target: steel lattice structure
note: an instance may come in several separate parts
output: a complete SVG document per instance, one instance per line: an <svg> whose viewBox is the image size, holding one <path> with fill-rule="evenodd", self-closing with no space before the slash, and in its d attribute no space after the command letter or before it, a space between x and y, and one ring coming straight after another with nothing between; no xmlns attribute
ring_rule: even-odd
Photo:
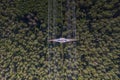
<svg viewBox="0 0 120 80"><path fill-rule="evenodd" d="M77 42L76 35L76 23L75 6L75 1L73 0L67 0L64 4L66 4L66 13L63 15L63 1L61 0L61 3L58 3L58 0L48 0L48 44L47 61L47 65L46 63L48 70L48 74L49 80L72 80L73 78L76 79L78 78L78 67L76 63L77 63L76 61L78 57L78 55L76 51L76 40ZM59 20L60 20L60 22L56 21ZM64 20L63 20L63 16L64 18ZM65 21L66 22L62 22L64 21ZM59 30L60 29L62 30ZM67 34L64 34L65 33ZM62 44L59 44L60 43Z"/></svg>

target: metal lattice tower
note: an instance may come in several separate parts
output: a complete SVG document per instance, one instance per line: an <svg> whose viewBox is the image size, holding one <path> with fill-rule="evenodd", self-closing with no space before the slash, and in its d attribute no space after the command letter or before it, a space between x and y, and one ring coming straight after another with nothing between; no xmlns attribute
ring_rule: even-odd
<svg viewBox="0 0 120 80"><path fill-rule="evenodd" d="M76 23L75 6L75 1L73 0L67 0L64 4L66 4L65 12L63 16L63 12L63 1L59 2L58 0L48 0L48 40L52 41L53 42L48 42L48 46L47 59L46 58L47 62L48 74L49 79L47 80L68 80L77 79L78 77L78 68L77 63L78 55L76 51L76 42L72 42L70 41L75 41L73 40L76 39ZM64 38L60 38L60 36L62 37L66 37ZM70 38L74 38L72 39L70 40ZM55 40L50 40L53 39ZM65 42L60 42L63 41ZM65 43L68 42L70 43ZM69 39L66 39L67 38ZM58 43L59 42L61 43Z"/></svg>

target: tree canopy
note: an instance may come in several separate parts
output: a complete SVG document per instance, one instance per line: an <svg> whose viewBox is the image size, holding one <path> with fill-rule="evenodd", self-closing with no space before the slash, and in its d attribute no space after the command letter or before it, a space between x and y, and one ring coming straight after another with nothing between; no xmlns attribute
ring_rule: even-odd
<svg viewBox="0 0 120 80"><path fill-rule="evenodd" d="M0 79L2 80L6 79L7 80L52 80L53 78L56 80L112 80L119 80L120 78L120 22L120 0L76 0L75 4L76 8L75 12L76 18L76 36L78 40L75 46L70 44L74 44L72 43L63 45L55 44L52 49L54 54L47 55L49 49L50 49L47 41L48 37L48 1L46 0L1 0L0 3ZM63 17L55 20L61 24L55 24L58 26L62 24L66 25L66 20L65 16L69 16L70 14L66 12L67 10L66 6L67 0L62 0L63 11L62 10ZM69 34L69 30L64 32L63 31L63 35ZM55 72L56 66L61 68L57 69L60 73ZM71 60L74 55L76 57L75 61ZM57 0L58 4L61 5L61 0ZM49 67L52 70L53 67L54 71L49 72ZM62 28L57 27L58 32ZM60 15L59 11L59 7L58 5L58 15ZM61 58L61 53L65 53ZM69 52L69 48L71 48L71 53ZM75 69L72 66L77 65ZM63 23L59 22L63 19ZM59 76L67 76L66 78ZM63 57L65 59L63 64ZM54 78L54 74L57 76ZM56 63L53 61L57 60ZM68 69L70 66L71 70ZM75 49L76 47L76 53L74 49ZM67 74L72 73L69 75ZM72 6L72 4L69 5Z"/></svg>

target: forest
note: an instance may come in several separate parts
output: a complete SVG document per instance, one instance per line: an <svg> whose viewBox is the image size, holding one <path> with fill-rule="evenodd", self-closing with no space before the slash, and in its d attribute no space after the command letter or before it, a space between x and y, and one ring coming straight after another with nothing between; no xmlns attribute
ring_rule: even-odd
<svg viewBox="0 0 120 80"><path fill-rule="evenodd" d="M120 80L120 0L0 0L0 80ZM77 40L76 42L72 42L63 44L58 43L48 42L48 39L58 38L61 36L71 38L76 38ZM57 8L53 4L54 9L50 8L49 1L55 1ZM53 12L57 14L49 13L49 9L54 11ZM47 30L51 24L50 30ZM75 14L75 18L71 16ZM68 25L75 26L73 28ZM74 11L70 10L74 9ZM51 18L51 16L55 18ZM53 21L48 21L51 20Z"/></svg>

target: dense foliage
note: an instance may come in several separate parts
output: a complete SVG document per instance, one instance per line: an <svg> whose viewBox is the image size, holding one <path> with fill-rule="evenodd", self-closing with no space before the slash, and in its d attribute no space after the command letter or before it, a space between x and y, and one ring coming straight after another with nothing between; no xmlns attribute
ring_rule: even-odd
<svg viewBox="0 0 120 80"><path fill-rule="evenodd" d="M120 78L120 1L118 0L76 0L76 13L77 31L77 35L76 35L78 39L77 43L76 48L77 49L73 56L77 54L77 60L73 61L68 61L67 60L68 57L64 55L65 60L65 61L64 65L62 62L63 57L56 58L48 62L46 61L49 60L47 55L49 46L48 48L47 36L48 38L47 25L47 13L48 11L47 0L1 0L0 3L0 80L5 80L3 79L10 80L48 80L53 78L55 74L51 72L49 76L48 73L48 66L55 68L54 61L55 59L59 60L57 62L59 66L63 68L65 70L60 69L59 74L55 73L57 76L55 80L64 80L60 75L66 75L70 73L72 71L66 70L69 68L65 68L71 66L78 64L76 70L72 72L72 73L76 75L77 73L77 79L73 76L72 78L65 78L65 80L115 80L119 80ZM74 47L74 46L70 44L62 45L62 46L58 44L53 48L56 50L55 54L61 54L62 48L65 51L69 48L68 45ZM65 11L64 7L65 5L63 2L63 11ZM68 66L67 62L70 64ZM66 53L66 54L69 52L63 52ZM58 0L59 3L60 0ZM65 0L62 1L65 2ZM65 14L67 13L62 13ZM75 50L70 50L73 51Z"/></svg>

